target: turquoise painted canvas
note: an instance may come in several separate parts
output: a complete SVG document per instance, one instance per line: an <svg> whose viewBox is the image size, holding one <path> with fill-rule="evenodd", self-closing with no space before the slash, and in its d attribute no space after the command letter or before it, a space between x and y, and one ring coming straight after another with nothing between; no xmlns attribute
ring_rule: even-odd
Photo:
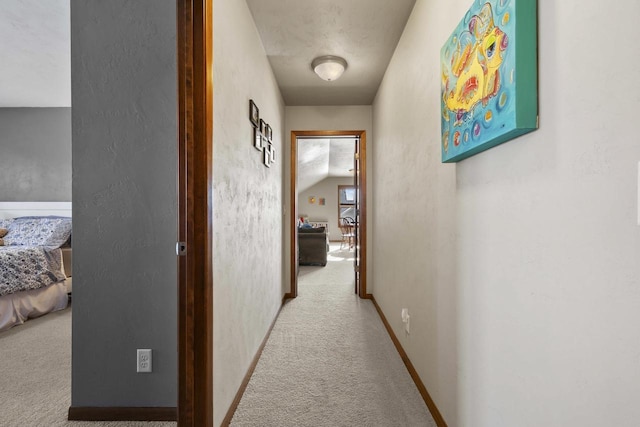
<svg viewBox="0 0 640 427"><path fill-rule="evenodd" d="M538 128L537 79L537 5L535 0L476 0L441 49L441 141L443 162L456 162Z"/></svg>

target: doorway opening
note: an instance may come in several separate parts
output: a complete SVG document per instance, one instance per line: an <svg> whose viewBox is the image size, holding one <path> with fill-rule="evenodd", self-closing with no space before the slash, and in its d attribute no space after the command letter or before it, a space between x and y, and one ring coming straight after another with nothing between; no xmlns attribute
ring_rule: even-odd
<svg viewBox="0 0 640 427"><path fill-rule="evenodd" d="M366 130L349 130L345 131L291 131L291 210L292 214L289 226L291 234L291 248L290 265L291 283L290 292L286 294L284 298L295 298L298 294L298 255L299 251L298 234L299 209L298 192L298 139L331 138L350 138L354 140L354 149L353 184L356 188L356 196L353 222L354 238L353 242L354 248L354 266L355 292L361 298L371 298L371 294L367 294L367 256L367 203L366 192L367 188L366 175Z"/></svg>

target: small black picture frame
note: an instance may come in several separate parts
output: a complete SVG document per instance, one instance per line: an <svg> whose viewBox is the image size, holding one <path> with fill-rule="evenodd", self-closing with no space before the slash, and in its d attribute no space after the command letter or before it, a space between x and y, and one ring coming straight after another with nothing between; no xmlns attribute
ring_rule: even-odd
<svg viewBox="0 0 640 427"><path fill-rule="evenodd" d="M266 126L266 131L265 131L268 141L272 141L272 129L270 125L268 123Z"/></svg>
<svg viewBox="0 0 640 427"><path fill-rule="evenodd" d="M262 151L263 149L262 141L263 137L258 127L254 127L253 130L253 145L257 150Z"/></svg>
<svg viewBox="0 0 640 427"><path fill-rule="evenodd" d="M274 163L276 159L275 147L271 144L271 142L269 143L270 161L272 163Z"/></svg>
<svg viewBox="0 0 640 427"><path fill-rule="evenodd" d="M264 135L265 135L267 123L262 119L260 119L259 122L259 129L261 134Z"/></svg>
<svg viewBox="0 0 640 427"><path fill-rule="evenodd" d="M249 116L250 120L254 127L258 127L259 125L259 110L257 106L251 98L249 101Z"/></svg>

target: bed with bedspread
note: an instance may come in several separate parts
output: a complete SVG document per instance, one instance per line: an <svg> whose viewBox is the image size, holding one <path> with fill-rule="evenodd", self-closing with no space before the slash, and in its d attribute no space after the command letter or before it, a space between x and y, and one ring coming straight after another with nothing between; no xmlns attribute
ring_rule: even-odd
<svg viewBox="0 0 640 427"><path fill-rule="evenodd" d="M70 254L71 218L47 216L49 217L22 217L11 219L0 219L0 331L10 328L15 325L24 323L27 319L37 317L50 312L67 308L70 282L65 271L65 262Z"/></svg>

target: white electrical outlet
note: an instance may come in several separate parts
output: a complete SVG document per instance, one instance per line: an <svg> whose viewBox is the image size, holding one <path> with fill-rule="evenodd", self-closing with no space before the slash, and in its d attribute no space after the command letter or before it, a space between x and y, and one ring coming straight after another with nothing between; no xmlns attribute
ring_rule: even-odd
<svg viewBox="0 0 640 427"><path fill-rule="evenodd" d="M137 349L137 373L152 373L152 349Z"/></svg>
<svg viewBox="0 0 640 427"><path fill-rule="evenodd" d="M409 311L408 308L403 308L401 312L401 316L403 324L404 323L406 323L406 319L407 319L409 315Z"/></svg>
<svg viewBox="0 0 640 427"><path fill-rule="evenodd" d="M409 309L407 308L403 308L401 312L401 315L402 321L405 325L405 330L408 335L410 332L410 320Z"/></svg>

